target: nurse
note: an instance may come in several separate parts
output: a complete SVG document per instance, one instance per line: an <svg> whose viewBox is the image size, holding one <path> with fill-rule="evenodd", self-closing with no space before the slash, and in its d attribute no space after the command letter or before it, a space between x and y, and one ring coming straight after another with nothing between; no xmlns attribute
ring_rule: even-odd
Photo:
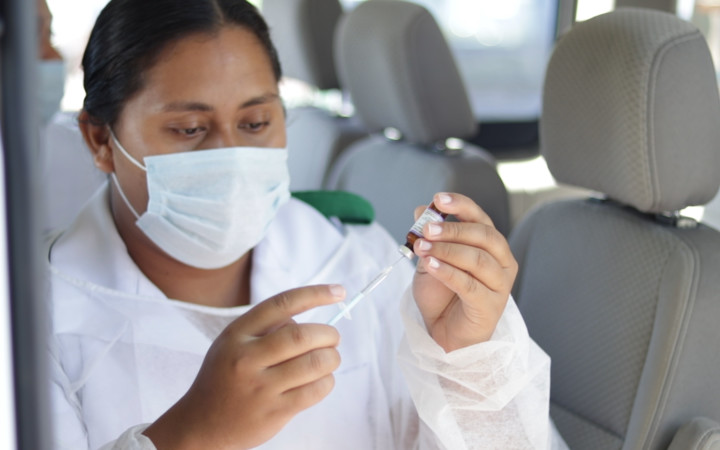
<svg viewBox="0 0 720 450"><path fill-rule="evenodd" d="M307 204L289 198L284 111L278 90L281 68L266 25L254 7L242 0L111 0L96 21L83 60L86 96L78 122L94 162L110 178L67 230L53 240L48 254L52 283L52 388L56 448L182 449L187 448L455 448L549 448L554 433L548 415L549 359L530 339L509 293L518 268L505 240L479 206L460 194L439 193L432 199L441 211L457 216L459 222L425 226L426 238L415 243L419 266L403 265L337 328L325 325L347 292L354 292L397 256L396 245L378 225L336 226Z"/></svg>

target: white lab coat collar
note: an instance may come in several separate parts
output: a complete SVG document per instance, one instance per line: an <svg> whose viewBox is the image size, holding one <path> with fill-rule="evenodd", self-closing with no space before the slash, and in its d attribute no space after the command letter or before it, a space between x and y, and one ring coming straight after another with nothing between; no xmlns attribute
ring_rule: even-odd
<svg viewBox="0 0 720 450"><path fill-rule="evenodd" d="M49 256L51 268L67 280L77 285L91 290L100 287L149 299L166 299L165 295L147 279L127 253L127 249L116 229L109 206L109 188L106 182L94 195L69 228L54 241ZM63 267L60 271L57 267Z"/></svg>

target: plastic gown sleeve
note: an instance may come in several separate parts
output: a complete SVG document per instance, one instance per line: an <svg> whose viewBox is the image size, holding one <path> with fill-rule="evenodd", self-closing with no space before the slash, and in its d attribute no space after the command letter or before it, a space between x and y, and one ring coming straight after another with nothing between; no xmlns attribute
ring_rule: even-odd
<svg viewBox="0 0 720 450"><path fill-rule="evenodd" d="M402 312L406 335L399 348L399 361L421 421L419 441L419 448L431 447L456 450L473 449L560 449L567 448L549 419L549 401L550 359L530 337L514 300L510 298L494 333L489 341L446 353L429 335L409 288L403 299Z"/></svg>
<svg viewBox="0 0 720 450"><path fill-rule="evenodd" d="M107 444L99 450L156 450L156 448L150 439L141 433L150 425L148 424L143 424L132 427L125 432L115 441Z"/></svg>

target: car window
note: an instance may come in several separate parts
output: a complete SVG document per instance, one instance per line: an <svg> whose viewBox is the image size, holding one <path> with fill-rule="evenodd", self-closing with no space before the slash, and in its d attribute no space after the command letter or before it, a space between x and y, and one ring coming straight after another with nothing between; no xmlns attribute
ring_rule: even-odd
<svg viewBox="0 0 720 450"><path fill-rule="evenodd" d="M575 19L577 22L584 21L596 16L613 10L615 6L615 0L577 0Z"/></svg>
<svg viewBox="0 0 720 450"><path fill-rule="evenodd" d="M109 0L72 0L72 5L66 0L46 0L53 17L52 28L52 42L59 50L65 62L65 69L66 75L64 96L60 108L65 111L77 111L81 109L84 97L83 78L81 67L82 56L93 25L102 8L107 4ZM248 0L259 7L262 2L261 0Z"/></svg>
<svg viewBox="0 0 720 450"><path fill-rule="evenodd" d="M462 0L418 0L417 2L430 10L439 22L454 53L467 87L476 116L482 121L533 120L539 116L543 73L554 41L557 0L476 0L469 2ZM48 0L48 5L53 15L53 40L66 61L66 75L65 94L62 105L62 110L75 111L80 109L84 95L80 65L83 50L95 18L108 0L77 0L72 9L65 7L64 0ZM350 10L363 0L342 0L343 6ZM262 0L254 0L257 6L262 6Z"/></svg>
<svg viewBox="0 0 720 450"><path fill-rule="evenodd" d="M717 78L720 85L720 2L713 0L678 0L678 14L685 19L690 21L699 28L706 38L713 58ZM695 217L716 228L720 229L720 195L716 195L714 199L705 206L695 207L696 213Z"/></svg>
<svg viewBox="0 0 720 450"><path fill-rule="evenodd" d="M718 78L720 78L720 2L713 0L691 0L682 2L683 7L678 9L678 14L689 20L699 28L706 38L713 58Z"/></svg>

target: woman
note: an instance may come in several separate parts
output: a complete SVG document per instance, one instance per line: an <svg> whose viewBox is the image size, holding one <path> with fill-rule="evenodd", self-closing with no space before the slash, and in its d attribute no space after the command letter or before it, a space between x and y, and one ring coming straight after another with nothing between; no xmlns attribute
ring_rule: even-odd
<svg viewBox="0 0 720 450"><path fill-rule="evenodd" d="M98 17L84 57L86 99L80 117L81 130L97 167L111 178L49 250L53 313L53 394L58 448L246 448L258 446L265 448L546 448L549 442L548 395L549 359L529 338L509 294L517 269L507 244L481 209L465 196L442 193L433 198L440 211L455 215L461 222L428 225L414 249L420 258L416 274L406 262L337 328L325 325L347 292L354 293L397 256L396 246L379 226L336 227L307 204L288 199L284 115L277 84L282 73L265 24L253 6L242 0L112 0Z"/></svg>

